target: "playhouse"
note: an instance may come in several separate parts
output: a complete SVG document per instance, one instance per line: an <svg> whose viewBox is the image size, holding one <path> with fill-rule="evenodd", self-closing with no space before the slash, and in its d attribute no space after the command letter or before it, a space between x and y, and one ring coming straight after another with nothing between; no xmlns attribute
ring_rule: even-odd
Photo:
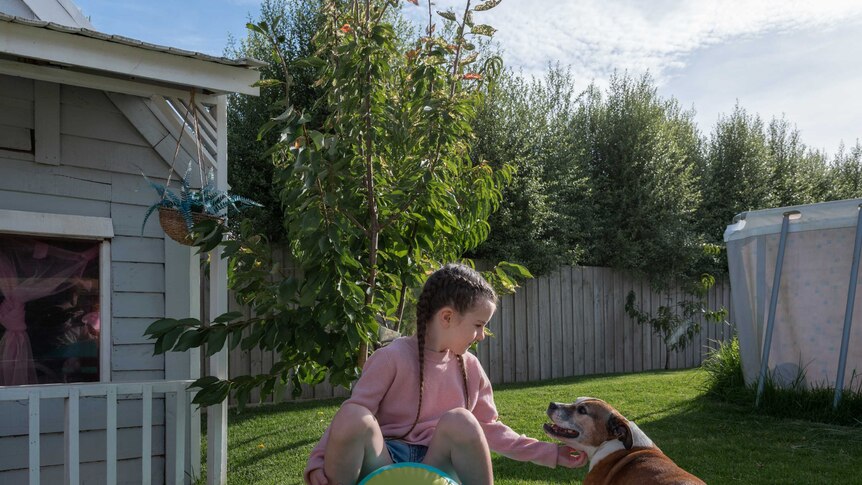
<svg viewBox="0 0 862 485"><path fill-rule="evenodd" d="M202 164L214 170L218 186L227 187L226 98L229 93L257 94L258 61L219 58L97 32L70 0L0 0L0 417L0 483L188 483L201 475L199 411L189 404L188 383L200 375L200 356L196 351L153 356L153 343L143 336L144 329L157 318L200 316L200 259L195 249L174 243L153 220L141 230L145 210L156 198L140 173L164 183L173 166L181 176L189 160L197 159L197 138L202 146ZM226 427L224 406L213 406L208 414L209 482L224 483ZM218 255L213 255L209 290L211 315L225 312L227 304L225 269ZM209 361L213 374L224 376L227 356L222 352ZM181 121L190 110L198 111L200 124L197 133Z"/></svg>

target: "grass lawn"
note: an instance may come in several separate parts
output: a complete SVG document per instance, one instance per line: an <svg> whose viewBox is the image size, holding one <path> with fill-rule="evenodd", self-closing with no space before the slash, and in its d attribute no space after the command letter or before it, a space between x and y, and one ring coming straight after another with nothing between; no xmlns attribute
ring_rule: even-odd
<svg viewBox="0 0 862 485"><path fill-rule="evenodd" d="M637 424L676 462L711 484L741 483L748 484L862 484L862 427L849 427L770 417L756 414L753 409L714 401L704 395L705 371L696 369L622 375L569 378L528 385L500 385L495 388L495 397L501 420L517 431L539 439L548 439L541 430L548 401L570 402L580 395L604 398ZM247 410L229 417L229 447L228 482L232 484L298 484L308 455L338 408L340 399L316 402L289 403ZM587 469L556 470L494 456L495 484L504 485L518 484L581 483Z"/></svg>

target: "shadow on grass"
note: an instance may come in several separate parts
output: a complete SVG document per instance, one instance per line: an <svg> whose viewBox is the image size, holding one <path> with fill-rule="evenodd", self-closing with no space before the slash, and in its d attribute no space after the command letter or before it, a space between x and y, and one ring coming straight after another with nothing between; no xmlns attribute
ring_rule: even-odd
<svg viewBox="0 0 862 485"><path fill-rule="evenodd" d="M862 468L862 428L804 421L768 415L754 407L753 400L744 405L719 400L707 394L701 371L654 371L635 374L570 378L525 385L521 384L497 386L498 406L502 402L503 421L522 419L520 432L538 437L544 410L548 401L570 402L582 395L590 395L604 399L633 421L670 457L681 466L710 483L778 484L789 483L818 483L841 484L859 483L859 477L845 471ZM499 457L494 458L495 480L505 483L580 483L588 470L538 470L535 466Z"/></svg>
<svg viewBox="0 0 862 485"><path fill-rule="evenodd" d="M720 401L706 394L704 371L653 371L634 374L576 377L529 384L508 384L495 386L495 395L501 420L516 431L538 439L550 440L541 431L549 401L570 402L581 395L592 395L606 400L641 427L663 451L681 466L711 483L779 484L784 483L857 483L858 476L846 471L862 469L862 428L815 423L765 415L752 406ZM231 483L299 483L308 455L344 399L294 402L251 408L242 413L230 415ZM583 479L588 469L551 469L494 455L495 483L506 485L557 483L578 485Z"/></svg>
<svg viewBox="0 0 862 485"><path fill-rule="evenodd" d="M244 459L233 461L231 465L242 467L252 466L275 455L286 453L291 454L303 449L309 445L313 445L317 443L317 439L312 438L293 442L278 446L269 446L254 452Z"/></svg>
<svg viewBox="0 0 862 485"><path fill-rule="evenodd" d="M231 409L229 418L232 424L240 424L251 419L258 419L265 416L281 414L287 412L307 411L319 408L338 407L346 398L332 398L334 399L284 402L277 404L263 404L255 406L248 406L241 412L236 409Z"/></svg>

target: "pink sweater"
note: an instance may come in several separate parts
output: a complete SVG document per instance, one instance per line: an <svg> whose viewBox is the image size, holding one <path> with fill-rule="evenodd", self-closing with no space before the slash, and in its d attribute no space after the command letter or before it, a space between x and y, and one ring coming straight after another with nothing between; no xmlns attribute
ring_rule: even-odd
<svg viewBox="0 0 862 485"><path fill-rule="evenodd" d="M410 427L415 417L419 399L418 352L416 337L399 338L371 355L364 366L361 377L354 385L351 397L346 401L364 406L375 415L385 437L403 435ZM556 444L541 441L518 434L498 420L491 384L477 358L469 352L463 356L468 378L469 409L481 424L490 448L501 455L520 461L528 461L550 467L556 467L558 448ZM450 351L438 352L425 349L424 395L420 417L415 427L403 441L427 446L430 442L438 421L446 411L465 406L462 377L456 355ZM304 474L307 483L311 471L323 467L325 449L331 429L330 425L310 456Z"/></svg>

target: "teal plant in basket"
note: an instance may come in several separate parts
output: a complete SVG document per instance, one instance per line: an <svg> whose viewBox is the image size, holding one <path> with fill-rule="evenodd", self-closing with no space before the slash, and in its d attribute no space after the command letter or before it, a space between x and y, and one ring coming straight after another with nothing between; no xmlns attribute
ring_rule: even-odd
<svg viewBox="0 0 862 485"><path fill-rule="evenodd" d="M202 245L207 251L219 243L225 231L224 218L233 213L237 213L249 207L261 207L259 203L245 197L229 193L216 187L212 170L207 171L205 181L200 189L193 189L188 181L192 170L192 163L190 162L185 174L180 180L179 193L172 191L167 185L151 181L144 173L144 178L161 198L149 207L145 214L141 229L142 233L148 219L158 209L161 226L167 235L182 245Z"/></svg>

